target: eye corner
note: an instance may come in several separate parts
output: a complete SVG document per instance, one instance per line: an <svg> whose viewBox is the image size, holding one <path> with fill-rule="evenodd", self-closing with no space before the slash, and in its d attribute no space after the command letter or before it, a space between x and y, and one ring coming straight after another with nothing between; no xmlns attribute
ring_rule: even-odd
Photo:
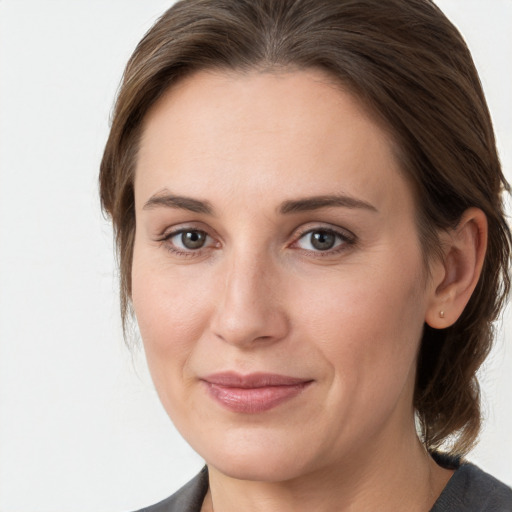
<svg viewBox="0 0 512 512"><path fill-rule="evenodd" d="M340 228L335 228L331 226L307 226L296 235L290 247L312 254L316 257L320 257L333 256L346 251L357 243L357 237L348 230ZM305 244L301 245L301 240L306 240Z"/></svg>
<svg viewBox="0 0 512 512"><path fill-rule="evenodd" d="M171 254L180 258L191 258L204 256L206 252L220 247L220 242L205 229L195 226L178 226L168 229L158 237L157 242Z"/></svg>

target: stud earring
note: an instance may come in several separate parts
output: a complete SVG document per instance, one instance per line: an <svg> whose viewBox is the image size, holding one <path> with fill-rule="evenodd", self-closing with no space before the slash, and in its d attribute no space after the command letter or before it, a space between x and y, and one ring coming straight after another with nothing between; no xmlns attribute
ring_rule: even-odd
<svg viewBox="0 0 512 512"><path fill-rule="evenodd" d="M439 313L440 318L444 318L445 317L445 313L444 310L441 310Z"/></svg>

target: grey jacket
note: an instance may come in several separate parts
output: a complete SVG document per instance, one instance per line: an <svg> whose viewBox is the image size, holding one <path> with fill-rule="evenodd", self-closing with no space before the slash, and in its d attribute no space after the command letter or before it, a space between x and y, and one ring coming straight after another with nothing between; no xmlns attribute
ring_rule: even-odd
<svg viewBox="0 0 512 512"><path fill-rule="evenodd" d="M512 490L508 487L473 464L453 461L449 465L446 458L441 461L449 466L456 464L457 469L433 507L430 512L512 512ZM152 506L143 509L138 512L200 512L203 500L208 488L208 472L205 466L198 475L170 497Z"/></svg>

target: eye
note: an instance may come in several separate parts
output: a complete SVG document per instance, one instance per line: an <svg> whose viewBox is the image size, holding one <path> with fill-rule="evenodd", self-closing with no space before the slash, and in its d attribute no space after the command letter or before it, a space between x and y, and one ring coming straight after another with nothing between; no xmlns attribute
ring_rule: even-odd
<svg viewBox="0 0 512 512"><path fill-rule="evenodd" d="M201 230L193 229L180 229L179 231L175 231L167 235L164 240L168 244L171 251L178 252L190 252L197 251L214 242L207 233Z"/></svg>
<svg viewBox="0 0 512 512"><path fill-rule="evenodd" d="M321 252L331 251L347 243L352 243L351 239L347 236L334 230L317 228L319 229L311 230L305 233L297 240L296 245L300 248L308 251Z"/></svg>

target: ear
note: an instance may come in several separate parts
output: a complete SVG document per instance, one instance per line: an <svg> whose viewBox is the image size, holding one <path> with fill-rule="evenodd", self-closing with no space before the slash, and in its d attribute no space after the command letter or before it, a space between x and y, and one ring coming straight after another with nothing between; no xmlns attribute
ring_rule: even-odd
<svg viewBox="0 0 512 512"><path fill-rule="evenodd" d="M425 317L425 322L433 328L440 329L453 325L462 313L472 294L479 280L484 260L487 244L488 227L486 217L482 210L475 208L471 208L465 211L457 227L442 233L441 238L443 258L433 262L431 267L432 285L431 295Z"/></svg>

